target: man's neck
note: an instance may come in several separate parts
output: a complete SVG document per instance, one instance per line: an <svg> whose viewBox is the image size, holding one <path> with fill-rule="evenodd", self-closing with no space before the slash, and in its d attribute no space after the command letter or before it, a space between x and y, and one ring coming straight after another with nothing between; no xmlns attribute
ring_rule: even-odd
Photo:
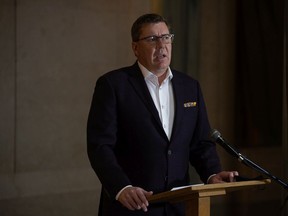
<svg viewBox="0 0 288 216"><path fill-rule="evenodd" d="M166 71L158 76L156 73L156 75L158 78L159 85L163 84L162 83L165 79L167 75L167 69Z"/></svg>

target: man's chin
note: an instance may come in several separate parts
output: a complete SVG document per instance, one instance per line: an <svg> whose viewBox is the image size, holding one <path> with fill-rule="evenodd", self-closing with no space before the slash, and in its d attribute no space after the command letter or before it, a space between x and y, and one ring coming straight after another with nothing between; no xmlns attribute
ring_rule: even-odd
<svg viewBox="0 0 288 216"><path fill-rule="evenodd" d="M162 60L164 61L157 61L155 64L156 67L160 69L167 69L169 67L169 63L171 63L166 60Z"/></svg>

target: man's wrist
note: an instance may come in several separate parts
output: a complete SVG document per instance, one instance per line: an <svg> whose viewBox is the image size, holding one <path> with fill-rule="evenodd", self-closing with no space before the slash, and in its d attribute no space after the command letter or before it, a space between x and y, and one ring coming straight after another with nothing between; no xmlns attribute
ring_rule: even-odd
<svg viewBox="0 0 288 216"><path fill-rule="evenodd" d="M207 180L207 184L209 184L210 179L217 174L213 174L209 176Z"/></svg>
<svg viewBox="0 0 288 216"><path fill-rule="evenodd" d="M128 185L126 186L119 191L116 196L115 198L117 201L120 195L123 191L124 190L129 187L132 187L132 185Z"/></svg>

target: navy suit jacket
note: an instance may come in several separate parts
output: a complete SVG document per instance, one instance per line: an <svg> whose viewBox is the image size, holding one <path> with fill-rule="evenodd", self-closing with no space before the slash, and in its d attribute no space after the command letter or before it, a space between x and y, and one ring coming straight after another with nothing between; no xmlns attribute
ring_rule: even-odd
<svg viewBox="0 0 288 216"><path fill-rule="evenodd" d="M210 175L221 171L219 159L216 152L215 144L209 140L210 127L202 94L198 82L185 74L172 70L173 75L172 83L175 101L175 114L171 140L168 139L163 128L156 108L151 97L143 76L137 63L131 66L112 71L100 77L97 81L88 119L87 130L88 155L92 166L102 184L102 190L99 215L143 215L143 211L130 211L123 207L115 198L116 194L124 187L128 185L133 185L155 193L166 191L176 186L181 186L189 184L189 162L194 166L202 181L206 182ZM146 215L181 215L183 211L182 207L165 204L151 204Z"/></svg>

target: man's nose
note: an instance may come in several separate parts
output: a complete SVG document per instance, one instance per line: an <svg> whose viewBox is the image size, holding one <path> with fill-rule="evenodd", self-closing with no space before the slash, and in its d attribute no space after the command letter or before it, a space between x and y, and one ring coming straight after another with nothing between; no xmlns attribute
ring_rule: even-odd
<svg viewBox="0 0 288 216"><path fill-rule="evenodd" d="M158 38L156 44L158 47L164 47L165 43L164 43L162 38Z"/></svg>

